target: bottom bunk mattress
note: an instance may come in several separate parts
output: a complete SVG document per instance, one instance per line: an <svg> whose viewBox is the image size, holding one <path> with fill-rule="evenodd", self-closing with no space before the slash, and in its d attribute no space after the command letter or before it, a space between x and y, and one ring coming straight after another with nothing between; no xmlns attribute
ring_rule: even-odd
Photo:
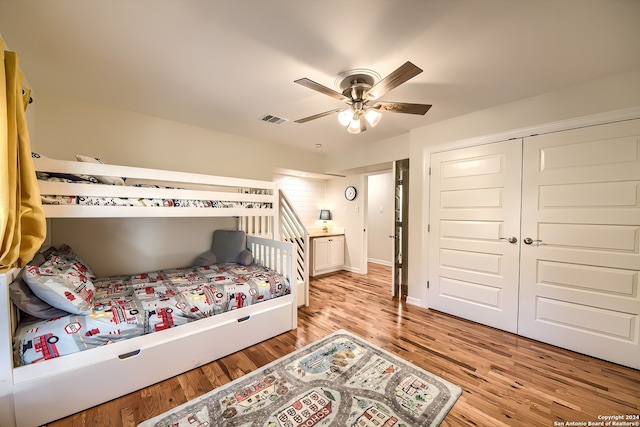
<svg viewBox="0 0 640 427"><path fill-rule="evenodd" d="M15 366L27 365L135 337L161 331L221 313L251 305L291 293L290 285L285 277L274 271L256 264L246 265L230 263L199 266L150 272L142 274L113 276L88 280L84 275L90 276L91 272L80 262L66 271L68 281L75 282L75 292L64 291L67 298L92 302L90 306L77 310L77 314L69 314L44 320L28 316L20 322L14 336L14 346ZM38 278L42 282L49 280L46 267L32 266L25 270L25 278L36 273L45 272ZM69 257L61 262L69 264ZM88 290L87 282L93 284Z"/></svg>

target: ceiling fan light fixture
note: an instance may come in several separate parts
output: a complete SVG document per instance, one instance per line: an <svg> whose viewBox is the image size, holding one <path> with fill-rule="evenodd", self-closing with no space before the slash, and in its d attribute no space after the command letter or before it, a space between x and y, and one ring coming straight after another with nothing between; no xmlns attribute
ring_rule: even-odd
<svg viewBox="0 0 640 427"><path fill-rule="evenodd" d="M361 129L360 128L360 120L359 118L355 119L351 120L347 128L348 132L355 134L360 133Z"/></svg>
<svg viewBox="0 0 640 427"><path fill-rule="evenodd" d="M340 73L336 82L337 91L306 78L297 79L293 82L348 104L348 108L337 108L297 120L296 123L303 123L337 113L339 123L347 128L348 132L356 134L366 131L368 126L375 127L380 121L383 112L423 115L430 109L431 104L420 104L397 102L373 102L390 91L418 75L423 71L407 60L406 62L381 80L379 75L371 70L363 69L350 70Z"/></svg>
<svg viewBox="0 0 640 427"><path fill-rule="evenodd" d="M375 127L379 122L382 116L383 115L379 112L375 110L370 108L366 112L364 116L366 120L370 125L371 127Z"/></svg>
<svg viewBox="0 0 640 427"><path fill-rule="evenodd" d="M347 110L344 110L338 114L338 119L339 123L343 126L348 126L350 123L353 117L353 112L349 109L345 109Z"/></svg>

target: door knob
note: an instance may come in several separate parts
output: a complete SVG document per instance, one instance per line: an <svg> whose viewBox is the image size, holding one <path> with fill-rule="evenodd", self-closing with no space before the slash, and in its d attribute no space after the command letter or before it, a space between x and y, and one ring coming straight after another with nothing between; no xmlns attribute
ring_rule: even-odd
<svg viewBox="0 0 640 427"><path fill-rule="evenodd" d="M502 237L498 239L500 240L505 240L512 244L513 244L517 243L518 239L515 237L513 236L508 238L504 238Z"/></svg>
<svg viewBox="0 0 640 427"><path fill-rule="evenodd" d="M528 237L526 237L523 241L525 244L530 245L534 243L540 243L543 241L541 240L535 240Z"/></svg>

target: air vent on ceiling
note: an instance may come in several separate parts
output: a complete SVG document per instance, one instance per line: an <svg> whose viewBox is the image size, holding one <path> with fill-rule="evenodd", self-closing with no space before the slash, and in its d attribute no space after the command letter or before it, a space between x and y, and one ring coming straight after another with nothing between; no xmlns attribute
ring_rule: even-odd
<svg viewBox="0 0 640 427"><path fill-rule="evenodd" d="M289 121L289 119L283 118L277 116L271 115L266 115L262 117L261 116L261 120L269 123L279 124L283 124Z"/></svg>

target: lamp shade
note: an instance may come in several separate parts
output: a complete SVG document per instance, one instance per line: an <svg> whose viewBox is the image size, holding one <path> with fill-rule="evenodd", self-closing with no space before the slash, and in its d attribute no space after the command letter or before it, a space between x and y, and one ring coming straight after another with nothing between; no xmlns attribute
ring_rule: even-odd
<svg viewBox="0 0 640 427"><path fill-rule="evenodd" d="M319 219L322 220L326 221L327 220L331 220L332 218L331 211L329 210L321 210L320 213Z"/></svg>
<svg viewBox="0 0 640 427"><path fill-rule="evenodd" d="M360 133L360 119L352 119L350 123L347 128L348 132L353 133Z"/></svg>
<svg viewBox="0 0 640 427"><path fill-rule="evenodd" d="M368 109L365 114L365 118L369 124L373 127L375 127L379 122L381 118L382 114L379 112L372 109Z"/></svg>
<svg viewBox="0 0 640 427"><path fill-rule="evenodd" d="M353 117L353 113L351 110L347 109L348 110L344 110L338 114L338 120L342 126L348 126L350 122Z"/></svg>

